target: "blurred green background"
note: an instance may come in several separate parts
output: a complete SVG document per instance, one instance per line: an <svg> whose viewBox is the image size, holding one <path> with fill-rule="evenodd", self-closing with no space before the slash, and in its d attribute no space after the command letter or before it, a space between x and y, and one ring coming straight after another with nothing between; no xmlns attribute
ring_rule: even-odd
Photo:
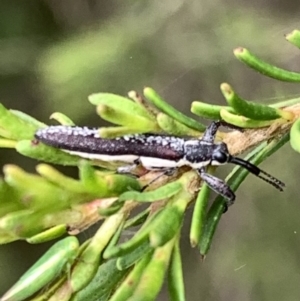
<svg viewBox="0 0 300 301"><path fill-rule="evenodd" d="M80 125L102 125L100 120L87 100L89 94L97 92L109 92L124 95L131 90L141 91L144 86L151 86L178 109L188 114L190 103L194 100L225 104L219 89L221 82L228 82L246 99L267 103L299 96L299 85L278 82L256 73L237 61L231 51L238 46L246 47L260 57L283 68L298 71L300 51L284 40L284 34L300 27L299 13L300 1L268 1L207 0L189 1L179 0L125 1L119 0L103 1L63 0L26 1L0 0L0 100L5 106L26 112L46 123L52 123L48 118L54 111L62 111ZM250 176L238 191L236 204L223 216L215 237L211 250L203 264L200 259L198 251L190 248L188 238L190 208L187 215L182 237L182 248L187 300L231 300L295 301L300 299L300 206L298 188L300 177L300 157L287 145L261 165L263 168L286 183L288 188L282 194L258 179ZM0 295L9 288L49 245L34 246L19 242L0 247ZM0 149L1 170L4 164L11 163L17 164L28 171L33 171L37 162L22 157L14 152ZM231 167L218 169L219 177L225 177ZM167 294L163 291L157 300L167 300ZM84 235L90 235L88 230Z"/></svg>

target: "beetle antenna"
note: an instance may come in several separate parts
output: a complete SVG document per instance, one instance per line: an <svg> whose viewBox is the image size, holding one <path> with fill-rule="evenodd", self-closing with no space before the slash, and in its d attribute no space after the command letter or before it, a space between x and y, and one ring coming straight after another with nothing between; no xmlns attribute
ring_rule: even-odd
<svg viewBox="0 0 300 301"><path fill-rule="evenodd" d="M247 161L240 158L231 156L228 162L231 163L241 166L248 170L251 173L255 175L259 178L263 180L271 185L277 189L281 191L283 191L283 187L285 187L285 185L283 182L264 171L259 168L253 164Z"/></svg>

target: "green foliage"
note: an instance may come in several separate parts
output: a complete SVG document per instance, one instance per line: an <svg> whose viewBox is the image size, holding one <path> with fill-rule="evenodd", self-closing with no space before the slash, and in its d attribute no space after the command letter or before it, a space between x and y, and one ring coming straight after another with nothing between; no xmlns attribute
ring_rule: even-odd
<svg viewBox="0 0 300 301"><path fill-rule="evenodd" d="M93 161L89 162L42 144L34 139L35 130L45 125L25 114L0 107L0 146L14 148L23 155L52 163L79 166L79 180L71 179L45 163L37 166L37 174L31 174L14 165L5 165L4 178L0 183L0 243L7 243L17 240L25 240L30 243L38 243L56 238L68 232L69 236L56 244L26 273L1 300L23 300L39 291L34 300L48 299L53 300L154 300L161 289L165 275L168 271L169 289L172 300L184 300L184 288L179 243L181 229L187 207L196 199L190 233L191 246L199 248L200 255L206 257L223 210L224 199L218 195L208 209L209 189L204 183L199 192L200 180L195 172L182 168L173 178L163 177L156 181L157 173L151 172L145 175L137 170L137 179L128 176L115 174L112 170L117 166L108 162ZM249 102L241 98L229 85L224 83L221 88L228 106L215 106L195 101L191 109L194 114L215 119L220 118L246 130L238 135L253 137L245 144L242 139L236 142L233 155L255 147L246 159L258 165L285 144L290 138L292 147L299 152L299 124L300 100L290 100L269 106ZM164 101L162 97L149 86L143 92L151 105L135 92L128 93L131 99L108 93L92 94L89 99L92 104L97 106L97 113L104 119L118 126L98 129L101 137L114 137L129 133L164 132L171 134L200 136L205 128L202 124L178 111ZM240 47L234 52L237 57L251 67L264 74L280 80L299 81L300 75L283 70L265 63ZM100 219L104 220L95 235L80 246L72 234L80 232L91 226ZM237 166L226 179L235 192L248 174L247 170ZM141 226L132 238L120 244L119 239L124 230L137 225ZM72 120L60 113L55 113L51 117L62 124L73 124ZM149 206L138 215L129 218L133 209L145 203ZM238 131L218 134L227 143ZM141 192L141 187L150 183L147 190Z"/></svg>

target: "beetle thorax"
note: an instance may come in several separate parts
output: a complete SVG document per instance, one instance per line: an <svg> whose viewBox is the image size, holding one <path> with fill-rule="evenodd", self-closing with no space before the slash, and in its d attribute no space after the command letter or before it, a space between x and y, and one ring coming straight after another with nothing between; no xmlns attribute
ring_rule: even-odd
<svg viewBox="0 0 300 301"><path fill-rule="evenodd" d="M211 161L211 156L213 149L214 145L211 143L205 141L197 140L190 140L185 142L184 147L185 156L184 158L188 165L195 169L196 169L209 165Z"/></svg>

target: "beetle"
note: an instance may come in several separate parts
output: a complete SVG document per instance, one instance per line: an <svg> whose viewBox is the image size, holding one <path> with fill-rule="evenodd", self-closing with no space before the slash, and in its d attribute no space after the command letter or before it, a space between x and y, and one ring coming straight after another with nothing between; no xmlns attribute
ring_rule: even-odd
<svg viewBox="0 0 300 301"><path fill-rule="evenodd" d="M88 159L97 159L105 161L121 161L127 165L118 169L119 172L129 171L140 164L148 170L161 170L169 172L174 170L182 166L188 166L197 171L202 180L206 182L209 187L226 199L226 208L234 203L235 199L235 194L226 182L206 172L207 166L212 165L216 166L231 163L241 166L253 174L271 185L282 192L285 184L281 181L267 173L248 161L231 155L225 142L214 142L218 128L224 123L221 121L214 121L209 125L200 139L151 134L139 134L127 135L111 139L104 139L99 136L98 129L94 128L73 126L51 126L40 129L35 133L35 138L39 141L67 152Z"/></svg>

